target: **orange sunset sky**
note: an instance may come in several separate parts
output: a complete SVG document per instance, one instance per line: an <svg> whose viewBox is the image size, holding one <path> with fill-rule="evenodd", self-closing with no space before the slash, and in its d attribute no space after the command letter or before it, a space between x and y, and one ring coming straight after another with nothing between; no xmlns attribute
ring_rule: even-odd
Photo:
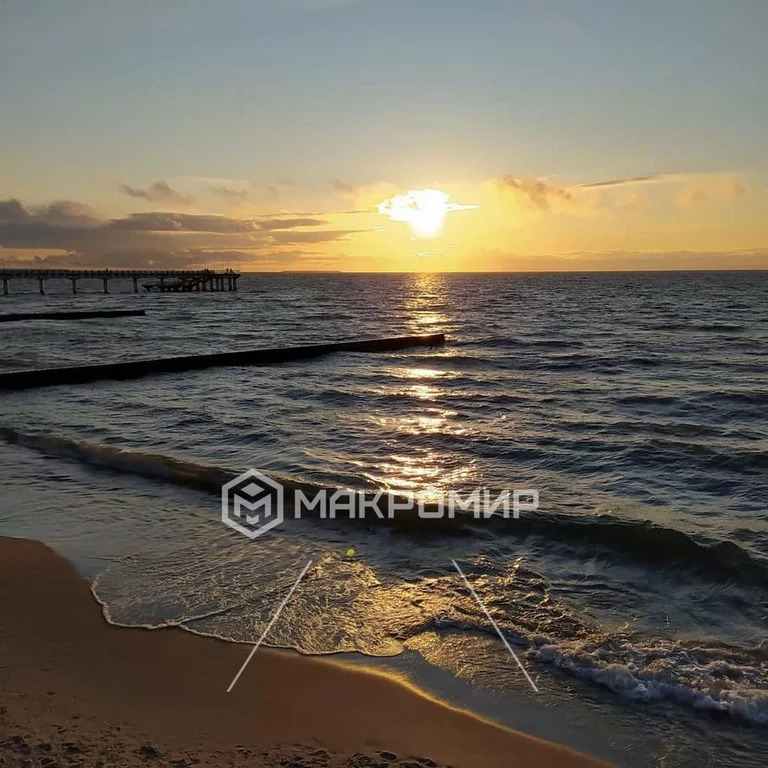
<svg viewBox="0 0 768 768"><path fill-rule="evenodd" d="M87 0L27 3L11 0L0 5L0 100L0 264L7 266L230 266L248 270L442 271L694 269L768 268L768 106L763 83L768 58L761 35L768 21L768 5L753 2L599 3L480 1L472 4L433 1L317 0L104 3Z"/></svg>

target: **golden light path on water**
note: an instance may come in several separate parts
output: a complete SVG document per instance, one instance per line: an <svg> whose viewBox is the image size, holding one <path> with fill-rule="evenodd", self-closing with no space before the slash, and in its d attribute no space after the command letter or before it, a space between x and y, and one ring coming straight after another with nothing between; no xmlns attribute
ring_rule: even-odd
<svg viewBox="0 0 768 768"><path fill-rule="evenodd" d="M367 416L367 428L375 435L388 434L386 451L374 467L361 461L357 468L374 486L392 491L412 491L426 503L436 502L450 490L475 486L478 477L476 462L446 448L438 447L444 443L435 437L449 435L460 436L466 434L466 426L457 419L458 412L447 405L447 391L442 382L455 375L452 370L423 364L404 367L397 365L387 369L386 376L391 383L376 389L375 394L387 397L405 398L408 404L402 413L392 409L371 410ZM413 276L413 283L402 304L411 331L421 334L443 330L450 326L450 319L442 310L447 301L446 288L441 275L422 274ZM451 356L451 352L447 350L438 354Z"/></svg>

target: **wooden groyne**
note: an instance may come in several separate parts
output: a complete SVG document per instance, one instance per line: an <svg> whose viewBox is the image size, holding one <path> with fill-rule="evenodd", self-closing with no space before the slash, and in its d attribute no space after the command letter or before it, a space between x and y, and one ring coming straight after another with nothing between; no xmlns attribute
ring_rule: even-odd
<svg viewBox="0 0 768 768"><path fill-rule="evenodd" d="M0 389L22 389L63 384L76 384L104 380L120 380L133 379L154 374L178 372L225 366L260 366L318 357L338 352L389 352L413 347L438 346L445 343L444 333L426 335L395 337L321 344L164 358L95 365L64 367L13 372L0 374Z"/></svg>
<svg viewBox="0 0 768 768"><path fill-rule="evenodd" d="M0 314L0 322L12 322L28 320L72 320L102 318L110 318L140 316L145 316L146 310L110 310L76 311L45 312L37 313L10 313Z"/></svg>
<svg viewBox="0 0 768 768"><path fill-rule="evenodd" d="M241 274L231 269L215 271L209 269L199 270L142 270L120 269L113 270L87 269L0 269L0 279L3 285L3 294L8 295L10 291L10 280L15 279L37 280L40 294L46 294L46 281L57 279L71 281L72 295L78 294L78 281L82 279L97 279L102 281L103 293L109 293L109 281L115 279L132 279L134 293L139 293L139 280L155 280L142 286L148 291L170 292L213 291L237 291L237 282Z"/></svg>

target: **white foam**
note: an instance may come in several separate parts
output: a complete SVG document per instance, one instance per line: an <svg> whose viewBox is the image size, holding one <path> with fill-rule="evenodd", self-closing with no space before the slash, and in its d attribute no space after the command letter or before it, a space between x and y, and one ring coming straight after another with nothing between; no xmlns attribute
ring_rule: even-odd
<svg viewBox="0 0 768 768"><path fill-rule="evenodd" d="M647 702L669 700L689 705L696 709L724 712L736 718L768 726L768 669L763 665L741 664L723 659L707 661L702 658L715 653L714 649L690 650L677 645L643 647L624 642L617 648L600 643L578 641L566 644L545 644L533 651L533 657L539 661L553 665L581 679L596 683L628 699Z"/></svg>

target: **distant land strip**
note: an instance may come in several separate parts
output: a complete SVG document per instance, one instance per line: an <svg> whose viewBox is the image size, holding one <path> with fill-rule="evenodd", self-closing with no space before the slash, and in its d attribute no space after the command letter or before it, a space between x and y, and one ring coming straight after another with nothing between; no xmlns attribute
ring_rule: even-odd
<svg viewBox="0 0 768 768"><path fill-rule="evenodd" d="M308 345L302 346L173 357L95 365L63 367L12 372L0 374L0 389L22 389L57 385L86 383L101 380L123 380L163 373L180 372L222 366L260 366L318 357L338 352L381 352L396 351L413 347L436 346L445 344L445 334L438 334L406 336Z"/></svg>
<svg viewBox="0 0 768 768"><path fill-rule="evenodd" d="M94 310L92 311L71 311L28 313L10 313L0 314L0 322L13 322L27 320L70 320L100 318L110 318L134 316L145 316L146 310Z"/></svg>

